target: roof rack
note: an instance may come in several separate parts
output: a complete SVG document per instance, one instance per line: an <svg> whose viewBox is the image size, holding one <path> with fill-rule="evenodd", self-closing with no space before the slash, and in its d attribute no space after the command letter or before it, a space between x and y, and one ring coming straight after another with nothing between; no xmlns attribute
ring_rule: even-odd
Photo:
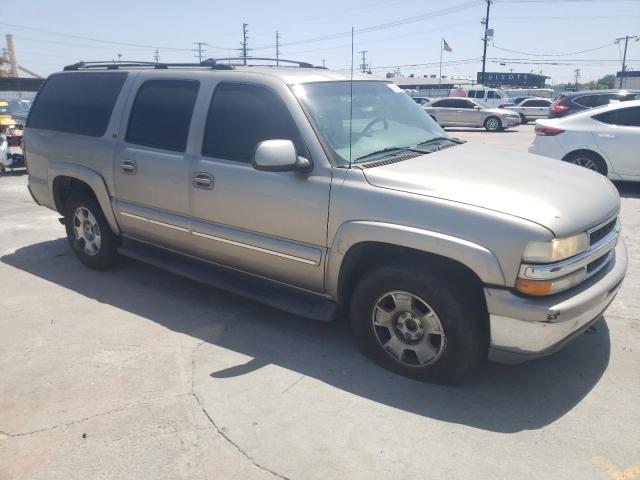
<svg viewBox="0 0 640 480"><path fill-rule="evenodd" d="M212 58L206 59L199 63L167 63L143 61L124 61L120 62L98 61L80 61L74 64L65 66L63 71L75 71L83 69L101 69L114 70L130 68L149 68L158 69L181 68L207 68L217 70L231 70L238 66L274 66L272 65L263 65L247 64L247 60L268 61L272 61L277 63L294 64L301 68L317 68L322 69L326 67L319 67L307 62L275 58L259 57L230 57L216 59ZM236 64L224 63L230 61L242 61L242 64Z"/></svg>
<svg viewBox="0 0 640 480"><path fill-rule="evenodd" d="M319 67L307 62L278 58L243 56L238 57L215 58L205 59L202 63L208 62L212 62L216 63L218 62L237 61L243 61L243 62L251 60L264 61L270 61L278 63L283 63L294 64L301 68L326 68L324 67ZM274 66L272 65L252 65L243 63L242 66Z"/></svg>
<svg viewBox="0 0 640 480"><path fill-rule="evenodd" d="M213 60L206 60L201 63L168 63L141 61L110 62L106 61L80 61L74 64L65 66L62 71L74 71L84 69L98 69L102 68L110 70L117 70L123 68L127 68L144 67L156 69L181 68L206 68L220 70L230 70L234 68L231 64L218 63Z"/></svg>

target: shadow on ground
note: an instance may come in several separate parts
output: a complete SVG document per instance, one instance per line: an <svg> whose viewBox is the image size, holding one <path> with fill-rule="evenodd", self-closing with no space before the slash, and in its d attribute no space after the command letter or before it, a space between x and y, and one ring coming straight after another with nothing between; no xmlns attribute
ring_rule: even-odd
<svg viewBox="0 0 640 480"><path fill-rule="evenodd" d="M94 272L82 267L69 250L65 238L27 246L1 258L2 262L101 302L135 314L175 331L190 335L251 357L247 363L211 373L212 379L242 376L270 363L317 379L332 386L362 397L415 414L495 432L511 432L542 428L560 418L578 404L596 384L606 369L610 353L609 332L604 319L597 323L595 333L581 336L557 355L518 366L490 364L478 376L463 386L452 388L417 382L387 372L362 357L354 345L345 322L325 323L310 321L268 308L131 260L109 272ZM214 340L205 333L213 330L223 333ZM224 314L235 310L242 313Z"/></svg>
<svg viewBox="0 0 640 480"><path fill-rule="evenodd" d="M626 198L640 198L640 182L620 181L615 181L614 184L618 190L621 197Z"/></svg>

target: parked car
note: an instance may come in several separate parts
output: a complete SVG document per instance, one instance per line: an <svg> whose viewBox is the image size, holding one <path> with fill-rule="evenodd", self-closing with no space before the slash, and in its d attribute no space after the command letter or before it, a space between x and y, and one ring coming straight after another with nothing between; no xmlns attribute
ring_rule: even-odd
<svg viewBox="0 0 640 480"><path fill-rule="evenodd" d="M640 100L617 103L584 111L561 119L541 120L536 121L536 136L529 152L563 160L595 171L612 179L621 180L640 180Z"/></svg>
<svg viewBox="0 0 640 480"><path fill-rule="evenodd" d="M431 101L432 100L426 97L411 97L417 104L421 106L429 104Z"/></svg>
<svg viewBox="0 0 640 480"><path fill-rule="evenodd" d="M497 107L501 104L507 102L507 97L505 93L493 88L474 88L462 87L453 89L449 93L449 97L463 97L470 98L485 107Z"/></svg>
<svg viewBox="0 0 640 480"><path fill-rule="evenodd" d="M493 132L516 126L520 124L520 117L517 113L504 109L494 109L486 108L476 102L476 101L464 98L443 98L433 102L428 106L422 108L442 127L483 127L488 131Z"/></svg>
<svg viewBox="0 0 640 480"><path fill-rule="evenodd" d="M550 107L552 104L551 100L539 98L526 98L519 103L506 107L510 110L519 114L521 120L521 124L525 124L532 120L543 118L548 118Z"/></svg>
<svg viewBox="0 0 640 480"><path fill-rule="evenodd" d="M507 98L505 103L500 104L497 108L508 108L510 107L518 104L524 100L532 97L530 97L524 96L526 97L521 97Z"/></svg>
<svg viewBox="0 0 640 480"><path fill-rule="evenodd" d="M595 90L593 91L582 91L567 93L560 96L553 104L550 109L549 118L560 118L583 110L602 106L617 102L640 99L640 90Z"/></svg>
<svg viewBox="0 0 640 480"><path fill-rule="evenodd" d="M594 323L614 298L626 273L627 252L618 232L619 195L606 178L558 161L451 138L396 85L362 75L315 69L242 66L208 62L189 67L151 64L79 63L49 77L39 91L27 123L26 144L30 191L36 202L61 214L71 249L85 266L99 270L109 268L124 254L309 318L328 320L344 310L361 350L386 368L414 378L449 383L461 382L489 358L510 363L553 353Z"/></svg>

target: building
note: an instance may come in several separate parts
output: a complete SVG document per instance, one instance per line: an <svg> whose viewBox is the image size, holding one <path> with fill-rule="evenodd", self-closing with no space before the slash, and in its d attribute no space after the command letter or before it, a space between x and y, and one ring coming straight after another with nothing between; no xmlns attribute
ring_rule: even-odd
<svg viewBox="0 0 640 480"><path fill-rule="evenodd" d="M412 91L415 96L447 96L450 90L457 87L472 86L477 83L474 79L466 78L443 77L439 79L437 75L424 76L420 77L411 75L406 77L392 77L388 76L388 79L403 89Z"/></svg>
<svg viewBox="0 0 640 480"><path fill-rule="evenodd" d="M545 83L550 77L538 74L529 73L507 72L485 72L484 77L485 82L482 82L482 72L477 72L477 83L482 83L486 86L491 88L508 87L533 88L545 88Z"/></svg>
<svg viewBox="0 0 640 480"><path fill-rule="evenodd" d="M617 72L616 76L617 80L615 86L616 88L620 86L620 80L622 77L622 88L629 89L640 89L640 71L638 70L633 71L627 70L623 72Z"/></svg>

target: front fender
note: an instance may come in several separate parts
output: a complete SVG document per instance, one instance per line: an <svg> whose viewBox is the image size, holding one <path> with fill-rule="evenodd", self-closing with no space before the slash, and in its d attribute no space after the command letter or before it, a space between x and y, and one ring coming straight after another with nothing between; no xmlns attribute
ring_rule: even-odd
<svg viewBox="0 0 640 480"><path fill-rule="evenodd" d="M99 173L85 166L76 163L64 161L54 161L49 164L48 173L48 183L50 195L50 201L51 205L55 205L54 192L54 182L57 177L64 176L74 178L84 182L91 187L110 227L115 234L120 234L120 230L111 206L110 196L103 178Z"/></svg>
<svg viewBox="0 0 640 480"><path fill-rule="evenodd" d="M369 221L353 221L342 224L336 233L328 254L326 276L326 291L334 299L338 299L338 284L342 263L349 250L358 243L367 242L376 242L403 247L438 255L455 260L471 269L480 279L484 284L499 285L505 285L505 279L498 260L493 252L482 246L469 241L432 231L400 225Z"/></svg>

